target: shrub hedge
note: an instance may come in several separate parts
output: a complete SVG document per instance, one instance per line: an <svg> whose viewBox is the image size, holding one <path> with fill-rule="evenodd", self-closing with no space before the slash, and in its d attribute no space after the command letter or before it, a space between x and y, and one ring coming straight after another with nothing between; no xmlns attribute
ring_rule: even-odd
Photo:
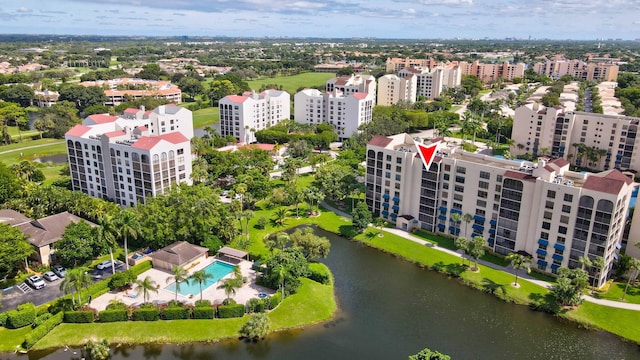
<svg viewBox="0 0 640 360"><path fill-rule="evenodd" d="M5 327L12 329L15 329L30 325L35 321L36 315L36 310L34 304L29 302L24 304L19 305L15 310L8 311L6 321Z"/></svg>
<svg viewBox="0 0 640 360"><path fill-rule="evenodd" d="M42 314L37 316L34 321L32 325L33 329L34 328L40 325L44 322L49 319L53 316L53 314L46 312Z"/></svg>
<svg viewBox="0 0 640 360"><path fill-rule="evenodd" d="M6 321L8 316L7 312L4 312L0 313L0 325L2 326L6 326Z"/></svg>
<svg viewBox="0 0 640 360"><path fill-rule="evenodd" d="M163 309L161 313L161 318L164 320L168 320L189 319L190 317L190 309L188 308L176 307L169 307L164 309Z"/></svg>
<svg viewBox="0 0 640 360"><path fill-rule="evenodd" d="M132 316L134 321L155 321L159 320L159 310L155 308L140 308L133 311L133 316Z"/></svg>
<svg viewBox="0 0 640 360"><path fill-rule="evenodd" d="M63 322L64 314L62 311L47 320L25 335L25 339L22 345L25 349L29 349L35 345L38 341L46 335L54 328L58 325Z"/></svg>
<svg viewBox="0 0 640 360"><path fill-rule="evenodd" d="M275 309L277 306L282 300L282 293L280 292L276 292L276 293L268 298L268 308L271 309Z"/></svg>
<svg viewBox="0 0 640 360"><path fill-rule="evenodd" d="M308 278L321 284L327 285L331 284L332 279L330 274L327 268L323 266L312 266L315 264L310 264L309 268L310 272Z"/></svg>
<svg viewBox="0 0 640 360"><path fill-rule="evenodd" d="M194 305L196 307L209 307L211 306L211 302L208 300L205 299L201 300L197 300Z"/></svg>
<svg viewBox="0 0 640 360"><path fill-rule="evenodd" d="M244 316L245 312L245 305L241 304L234 304L230 305L226 305L220 306L218 308L218 317L221 318L227 318L240 317Z"/></svg>
<svg viewBox="0 0 640 360"><path fill-rule="evenodd" d="M94 322L95 318L95 313L90 310L84 310L80 311L64 311L64 323L90 323Z"/></svg>
<svg viewBox="0 0 640 360"><path fill-rule="evenodd" d="M114 310L108 310L100 311L98 314L99 321L104 323L109 322L129 321L128 311L125 309L116 309Z"/></svg>
<svg viewBox="0 0 640 360"><path fill-rule="evenodd" d="M195 307L193 310L193 318L196 319L214 319L215 315L215 309L212 307L206 307L200 306L202 307Z"/></svg>

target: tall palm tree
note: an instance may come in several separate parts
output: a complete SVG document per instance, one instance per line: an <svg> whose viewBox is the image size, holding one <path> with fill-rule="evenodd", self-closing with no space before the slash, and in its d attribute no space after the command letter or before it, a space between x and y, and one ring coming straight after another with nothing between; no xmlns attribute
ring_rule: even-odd
<svg viewBox="0 0 640 360"><path fill-rule="evenodd" d="M82 303L81 294L81 290L85 287L90 285L93 283L91 277L87 272L87 268L76 268L68 271L66 275L60 285L59 289L63 291L67 295L71 290L72 287L76 293L77 297L77 306L80 306ZM76 299L73 299L74 304Z"/></svg>
<svg viewBox="0 0 640 360"><path fill-rule="evenodd" d="M468 227L469 223L473 220L473 215L469 214L470 213L466 213L462 215L461 220L465 222L465 238L467 237L468 233Z"/></svg>
<svg viewBox="0 0 640 360"><path fill-rule="evenodd" d="M227 296L227 303L229 302L230 298L231 295L235 295L236 294L236 290L241 287L241 283L239 282L237 278L231 278L226 280L216 288L220 289L224 289L224 291Z"/></svg>
<svg viewBox="0 0 640 360"><path fill-rule="evenodd" d="M212 275L208 273L203 270L198 270L200 271L195 271L191 276L188 281L191 282L195 282L199 284L200 292L200 300L204 299L203 298L202 289L202 284L212 277Z"/></svg>
<svg viewBox="0 0 640 360"><path fill-rule="evenodd" d="M603 269L605 265L604 261L602 257L595 257L592 262L592 266L595 270L594 281L593 285L594 291L597 284L600 276Z"/></svg>
<svg viewBox="0 0 640 360"><path fill-rule="evenodd" d="M280 286L282 293L282 299L286 298L285 297L285 281L289 271L288 267L284 265L277 265L273 270L275 273L277 278L277 282L281 285Z"/></svg>
<svg viewBox="0 0 640 360"><path fill-rule="evenodd" d="M635 277L637 277L637 273L640 268L640 260L633 258L631 258L629 262L628 279L621 300L624 300L630 284L633 277L631 273L634 272Z"/></svg>
<svg viewBox="0 0 640 360"><path fill-rule="evenodd" d="M287 216L287 212L286 208L280 208L276 210L274 214L275 218L273 219L276 224L281 226L285 224Z"/></svg>
<svg viewBox="0 0 640 360"><path fill-rule="evenodd" d="M111 263L115 265L113 253L113 248L116 243L116 238L120 235L117 227L111 216L107 215L103 217L100 225L96 227L96 235L99 242L104 242L107 246L109 250L110 257ZM115 274L115 266L111 266L112 274Z"/></svg>
<svg viewBox="0 0 640 360"><path fill-rule="evenodd" d="M188 273L187 270L182 267L177 266L173 266L172 269L172 273L173 275L167 278L166 281L168 283L173 282L171 281L175 282L175 300L177 300L177 296L180 288L180 283L185 281L188 277Z"/></svg>
<svg viewBox="0 0 640 360"><path fill-rule="evenodd" d="M128 238L130 237L134 239L138 237L138 232L139 224L136 216L134 212L130 208L126 208L120 213L117 224L120 229L120 235L124 237L124 243L125 259L126 269L129 270L128 255Z"/></svg>
<svg viewBox="0 0 640 360"><path fill-rule="evenodd" d="M591 262L590 258L589 258L585 256L582 256L578 258L578 261L581 265L581 269L585 271L585 267L589 267L592 266L592 262Z"/></svg>
<svg viewBox="0 0 640 360"><path fill-rule="evenodd" d="M136 280L135 283L138 287L137 289L137 293L138 295L143 294L143 298L145 303L148 302L149 294L149 292L153 292L157 293L158 291L156 282L152 280L150 276L146 276L144 279L140 280Z"/></svg>
<svg viewBox="0 0 640 360"><path fill-rule="evenodd" d="M459 231L459 227L462 219L462 215L458 213L452 213L450 219L455 223L458 228L458 232Z"/></svg>
<svg viewBox="0 0 640 360"><path fill-rule="evenodd" d="M514 285L518 287L518 278L519 270L525 268L528 274L531 270L530 268L531 258L517 253L511 253L505 258L509 261L516 272Z"/></svg>

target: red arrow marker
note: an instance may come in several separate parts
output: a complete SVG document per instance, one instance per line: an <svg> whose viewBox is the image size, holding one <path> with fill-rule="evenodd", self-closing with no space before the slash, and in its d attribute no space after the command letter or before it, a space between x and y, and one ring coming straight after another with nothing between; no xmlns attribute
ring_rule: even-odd
<svg viewBox="0 0 640 360"><path fill-rule="evenodd" d="M428 170L435 155L438 143L432 143L431 145L427 146L420 144L416 142L416 145L419 151L421 158L426 169Z"/></svg>

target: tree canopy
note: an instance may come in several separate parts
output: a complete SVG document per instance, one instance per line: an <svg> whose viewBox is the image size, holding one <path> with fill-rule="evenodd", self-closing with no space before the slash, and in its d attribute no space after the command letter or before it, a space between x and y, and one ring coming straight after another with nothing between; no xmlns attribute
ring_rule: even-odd
<svg viewBox="0 0 640 360"><path fill-rule="evenodd" d="M13 273L23 265L26 258L34 252L34 248L25 240L26 236L16 227L12 227L8 224L0 223L0 274Z"/></svg>

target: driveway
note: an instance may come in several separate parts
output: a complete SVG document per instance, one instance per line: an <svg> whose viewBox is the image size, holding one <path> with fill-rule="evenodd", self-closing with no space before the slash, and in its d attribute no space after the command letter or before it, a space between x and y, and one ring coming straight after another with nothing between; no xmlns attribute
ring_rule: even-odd
<svg viewBox="0 0 640 360"><path fill-rule="evenodd" d="M45 280L46 286L42 289L36 290L23 283L2 291L2 297L0 310L2 312L14 309L19 305L27 302L31 302L37 306L44 304L65 295L64 292L59 289L62 279L51 282ZM110 277L112 273L110 269L100 270L94 269L87 272L91 275L94 282ZM124 264L120 262L120 266L116 268L117 273L124 270Z"/></svg>

